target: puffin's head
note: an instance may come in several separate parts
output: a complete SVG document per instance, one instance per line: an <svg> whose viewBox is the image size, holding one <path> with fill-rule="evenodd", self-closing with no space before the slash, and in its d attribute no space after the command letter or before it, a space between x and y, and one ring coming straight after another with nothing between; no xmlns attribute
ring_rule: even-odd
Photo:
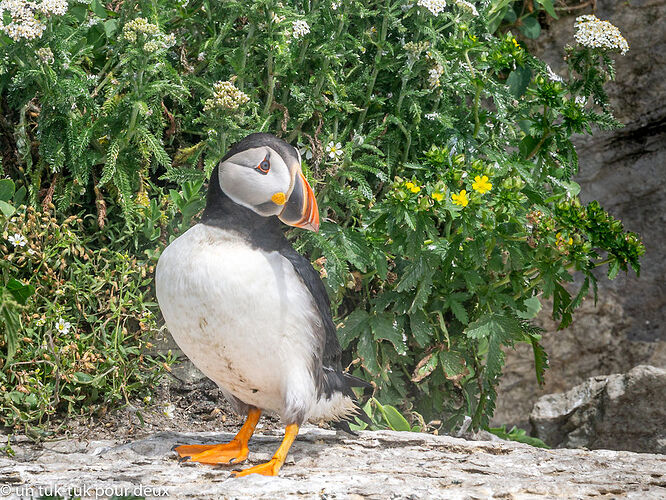
<svg viewBox="0 0 666 500"><path fill-rule="evenodd" d="M272 135L264 133L254 133L235 143L218 165L218 179L221 190L233 201L265 217L276 215L285 224L318 232L319 224L319 214L314 192L306 180L302 172L300 154L298 150L286 142Z"/></svg>

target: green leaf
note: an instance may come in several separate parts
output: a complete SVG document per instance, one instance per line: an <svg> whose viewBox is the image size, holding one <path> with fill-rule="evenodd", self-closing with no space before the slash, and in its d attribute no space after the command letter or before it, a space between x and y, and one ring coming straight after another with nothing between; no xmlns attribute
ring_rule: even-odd
<svg viewBox="0 0 666 500"><path fill-rule="evenodd" d="M513 339L520 340L523 335L523 330L520 323L515 319L504 315L496 314L492 314L482 317L470 324L464 331L467 337L477 339L490 337L492 334L497 335L500 340L505 341Z"/></svg>
<svg viewBox="0 0 666 500"><path fill-rule="evenodd" d="M373 334L374 340L387 340L392 343L396 351L400 354L405 354L406 352L402 336L402 333L399 329L392 315L388 314L381 314L371 318L370 322Z"/></svg>
<svg viewBox="0 0 666 500"><path fill-rule="evenodd" d="M358 355L361 357L361 364L371 375L378 376L381 370L377 361L377 354L376 350L377 344L372 337L372 335L368 332L361 336L358 343L357 348Z"/></svg>
<svg viewBox="0 0 666 500"><path fill-rule="evenodd" d="M2 200L0 200L0 210L4 215L4 216L8 218L12 216L15 212L15 208L13 206L6 202Z"/></svg>
<svg viewBox="0 0 666 500"><path fill-rule="evenodd" d="M13 357L16 352L18 344L18 336L20 329L21 322L17 311L9 308L8 304L3 304L0 308L2 315L0 318L4 324L4 328L7 346L7 361L9 362Z"/></svg>
<svg viewBox="0 0 666 500"><path fill-rule="evenodd" d="M523 302L527 309L526 311L516 310L515 312L518 317L526 320L533 319L538 314L542 307L540 300L537 296L533 296Z"/></svg>
<svg viewBox="0 0 666 500"><path fill-rule="evenodd" d="M467 372L467 369L463 357L457 351L440 351L439 356L440 364L444 372L447 379L453 380L457 380Z"/></svg>
<svg viewBox="0 0 666 500"><path fill-rule="evenodd" d="M543 347L536 338L531 338L531 342L533 349L535 365L535 372L537 380L539 385L544 385L544 377L545 371L548 367L548 357Z"/></svg>
<svg viewBox="0 0 666 500"><path fill-rule="evenodd" d="M342 325L342 328L338 329L338 335L342 348L346 349L351 341L360 337L363 332L369 330L369 316L367 312L361 309L356 309L345 319Z"/></svg>
<svg viewBox="0 0 666 500"><path fill-rule="evenodd" d="M536 39L540 35L541 29L539 22L535 16L530 16L522 19L522 23L520 26L520 31L527 37L532 39Z"/></svg>
<svg viewBox="0 0 666 500"><path fill-rule="evenodd" d="M526 431L518 428L514 426L508 433L506 430L506 425L499 428L487 428L488 431L502 439L515 441L541 448L550 448L548 445L538 438L527 436Z"/></svg>
<svg viewBox="0 0 666 500"><path fill-rule="evenodd" d="M420 309L410 315L410 324L412 336L419 346L424 347L430 343L432 336L432 327L424 311Z"/></svg>
<svg viewBox="0 0 666 500"><path fill-rule="evenodd" d="M74 376L78 382L83 383L88 383L92 381L94 379L90 375L82 372L78 372L74 373Z"/></svg>
<svg viewBox="0 0 666 500"><path fill-rule="evenodd" d="M24 305L29 297L34 293L35 289L32 285L24 285L19 281L11 277L5 288L11 293L14 298L19 304Z"/></svg>
<svg viewBox="0 0 666 500"><path fill-rule="evenodd" d="M439 359L436 352L432 352L425 357L417 364L411 379L413 382L417 383L421 381L428 376L437 368L438 360Z"/></svg>
<svg viewBox="0 0 666 500"><path fill-rule="evenodd" d="M509 88L509 92L517 99L521 97L526 91L531 81L532 73L529 68L519 66L511 72L506 82Z"/></svg>
<svg viewBox="0 0 666 500"><path fill-rule="evenodd" d="M10 201L15 191L15 186L14 182L10 179L0 179L0 201L4 201L6 202Z"/></svg>
<svg viewBox="0 0 666 500"><path fill-rule="evenodd" d="M456 318L463 324L468 324L469 320L466 310L462 303L458 301L455 295L452 295L446 298L446 304L451 310Z"/></svg>
<svg viewBox="0 0 666 500"><path fill-rule="evenodd" d="M411 431L411 427L408 422L402 414L394 407L390 405L382 405L382 412L386 420L390 427L394 431Z"/></svg>
<svg viewBox="0 0 666 500"><path fill-rule="evenodd" d="M555 10L553 5L552 0L536 0L538 4L540 4L552 18L558 19L558 17Z"/></svg>
<svg viewBox="0 0 666 500"><path fill-rule="evenodd" d="M112 38L115 33L116 33L117 29L117 20L113 19L109 19L103 22L103 24L105 33L108 38Z"/></svg>
<svg viewBox="0 0 666 500"><path fill-rule="evenodd" d="M425 271L425 267L422 256L418 256L420 257L413 261L406 267L401 279L396 286L396 290L399 292L408 290L416 286L423 276Z"/></svg>

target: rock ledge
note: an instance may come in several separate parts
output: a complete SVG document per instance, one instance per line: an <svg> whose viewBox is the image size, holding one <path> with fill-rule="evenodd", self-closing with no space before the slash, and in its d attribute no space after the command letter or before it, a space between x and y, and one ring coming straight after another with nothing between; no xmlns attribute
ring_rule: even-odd
<svg viewBox="0 0 666 500"><path fill-rule="evenodd" d="M141 494L152 497L207 499L230 498L409 498L587 498L666 498L666 456L602 450L592 451L567 449L545 450L511 442L472 441L445 436L384 431L359 433L358 438L316 428L304 428L299 436L278 478L254 476L239 479L229 478L228 468L178 463L171 449L175 444L209 443L232 438L231 434L162 432L131 442L62 440L37 446L24 441L14 444L15 458L0 458L0 498L26 498L29 493L58 493L67 498L69 491L90 498L107 498L114 494ZM249 465L268 460L279 443L281 436L265 434L253 437Z"/></svg>

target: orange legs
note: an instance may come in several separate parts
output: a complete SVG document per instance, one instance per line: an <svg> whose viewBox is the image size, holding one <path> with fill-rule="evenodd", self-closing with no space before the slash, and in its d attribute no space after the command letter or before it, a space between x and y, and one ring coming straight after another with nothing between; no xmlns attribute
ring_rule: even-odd
<svg viewBox="0 0 666 500"><path fill-rule="evenodd" d="M248 455L248 442L253 433L261 415L261 410L254 408L250 408L245 422L235 437L228 443L224 444L202 445L182 445L175 448L175 450L181 458L193 462L197 462L211 465L237 463L244 461ZM284 463L284 458L280 464Z"/></svg>
<svg viewBox="0 0 666 500"><path fill-rule="evenodd" d="M299 431L299 426L296 424L291 424L286 427L284 438L280 446L270 461L241 471L234 471L233 473L236 477L240 477L255 473L268 476L276 476L278 473L286 458L288 452Z"/></svg>

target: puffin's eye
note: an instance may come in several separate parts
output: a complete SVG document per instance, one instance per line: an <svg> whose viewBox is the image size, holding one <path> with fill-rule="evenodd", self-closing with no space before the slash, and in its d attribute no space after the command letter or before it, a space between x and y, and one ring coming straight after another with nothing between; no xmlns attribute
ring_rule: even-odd
<svg viewBox="0 0 666 500"><path fill-rule="evenodd" d="M270 168L270 162L268 158L269 157L265 157L255 169L264 175L265 175L269 172Z"/></svg>

